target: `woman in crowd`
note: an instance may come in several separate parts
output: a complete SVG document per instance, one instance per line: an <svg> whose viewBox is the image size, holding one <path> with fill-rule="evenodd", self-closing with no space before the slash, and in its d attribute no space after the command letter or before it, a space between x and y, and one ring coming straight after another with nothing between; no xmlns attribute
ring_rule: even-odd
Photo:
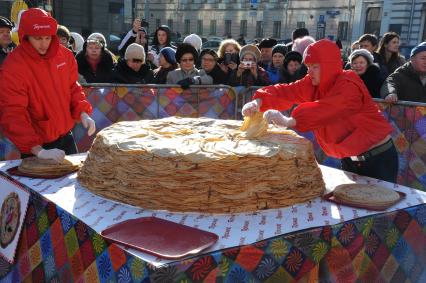
<svg viewBox="0 0 426 283"><path fill-rule="evenodd" d="M205 84L213 84L213 79L209 76L208 76L204 70L199 70L195 68L195 61L198 56L197 50L191 45L187 43L183 43L177 48L175 57L180 66L181 67L177 69L168 73L167 78L167 84L178 84L185 89L194 84L198 85Z"/></svg>
<svg viewBox="0 0 426 283"><path fill-rule="evenodd" d="M112 82L130 84L148 84L153 82L153 73L149 66L145 64L145 54L144 47L136 43L131 43L127 48L125 52L124 58L120 59L118 63L114 68L112 78Z"/></svg>
<svg viewBox="0 0 426 283"><path fill-rule="evenodd" d="M272 49L272 60L270 64L268 66L266 70L271 84L274 84L280 82L282 78L281 78L284 60L285 56L287 52L287 48L285 45L281 44L276 44Z"/></svg>
<svg viewBox="0 0 426 283"><path fill-rule="evenodd" d="M240 53L240 63L237 70L232 71L230 78L230 84L233 86L243 86L247 87L254 86L262 86L270 84L269 78L267 72L263 68L259 67L257 63L260 59L261 54L259 49L254 45L249 44L241 48Z"/></svg>
<svg viewBox="0 0 426 283"><path fill-rule="evenodd" d="M367 87L369 92L372 97L376 98L380 98L380 88L384 81L380 73L380 69L377 65L373 63L374 59L373 55L369 51L365 49L357 49L350 54L349 59L350 66L353 71L359 75Z"/></svg>
<svg viewBox="0 0 426 283"><path fill-rule="evenodd" d="M238 68L239 60L239 53L241 49L241 47L239 43L233 39L227 39L222 41L220 45L218 50L218 54L219 58L218 59L219 67L229 76L230 72L235 70Z"/></svg>
<svg viewBox="0 0 426 283"><path fill-rule="evenodd" d="M113 70L115 57L106 47L105 39L100 37L96 34L91 34L87 39L83 46L82 51L77 54L76 58L78 65L78 71L84 78L87 83L107 83L111 82L112 68Z"/></svg>
<svg viewBox="0 0 426 283"><path fill-rule="evenodd" d="M77 55L83 48L84 42L85 42L83 37L78 33L74 32L70 32L70 45L74 55Z"/></svg>
<svg viewBox="0 0 426 283"><path fill-rule="evenodd" d="M170 28L166 25L162 25L156 29L155 34L151 48L149 57L153 57L148 59L156 66L159 66L159 60L160 50L165 47L171 47L176 50L176 47L171 44L171 32Z"/></svg>
<svg viewBox="0 0 426 283"><path fill-rule="evenodd" d="M208 75L213 78L213 84L217 85L218 84L227 84L227 76L219 66L217 63L218 57L217 53L214 50L210 49L203 49L200 55L201 63L201 67L206 73Z"/></svg>
<svg viewBox="0 0 426 283"><path fill-rule="evenodd" d="M175 56L176 52L173 48L169 47L165 47L160 50L159 63L160 66L156 69L154 71L154 83L157 84L166 84L167 82L167 76L169 72L177 69L178 67Z"/></svg>
<svg viewBox="0 0 426 283"><path fill-rule="evenodd" d="M384 34L379 44L378 50L379 58L378 62L384 79L389 75L394 72L397 68L403 65L406 61L404 57L399 54L399 45L400 43L398 34L394 32L389 32Z"/></svg>
<svg viewBox="0 0 426 283"><path fill-rule="evenodd" d="M279 82L286 83L290 83L300 79L304 77L304 75L300 74L300 70L302 65L302 61L303 59L301 54L295 51L291 51L286 54L286 55L284 59L282 72L281 77L281 81Z"/></svg>

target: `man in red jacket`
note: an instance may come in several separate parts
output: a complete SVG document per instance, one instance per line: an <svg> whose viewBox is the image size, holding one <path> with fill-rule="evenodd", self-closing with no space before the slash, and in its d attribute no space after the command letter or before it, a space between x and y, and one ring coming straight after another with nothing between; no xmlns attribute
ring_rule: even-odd
<svg viewBox="0 0 426 283"><path fill-rule="evenodd" d="M57 22L42 9L34 8L26 11L22 14L18 32L21 44L7 57L0 70L0 125L3 132L17 147L24 156L33 155L43 159L53 159L61 163L66 154L78 153L71 131L75 122L81 121L88 130L89 136L95 132L95 122L87 115L92 112L92 108L77 80L78 75L76 62L71 51L59 44L59 40L56 35L57 27Z"/></svg>
<svg viewBox="0 0 426 283"><path fill-rule="evenodd" d="M304 61L308 68L308 74L302 79L290 84L278 84L259 89L254 96L254 100L244 105L242 112L244 116L249 116L258 111L265 111L264 116L269 123L274 123L286 127L290 127L302 132L307 131L313 131L318 142L326 154L341 160L343 170L392 182L396 182L398 170L398 156L390 135L392 128L383 116L373 101L365 85L357 74L352 71L343 71L340 52L335 43L328 40L321 40L310 45L305 52ZM278 112L290 108L295 104L299 105L293 110L291 117L287 117Z"/></svg>

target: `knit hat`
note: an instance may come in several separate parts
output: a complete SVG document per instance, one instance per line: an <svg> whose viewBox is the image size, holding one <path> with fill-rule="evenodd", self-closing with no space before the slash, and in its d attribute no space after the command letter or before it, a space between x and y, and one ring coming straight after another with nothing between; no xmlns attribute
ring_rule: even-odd
<svg viewBox="0 0 426 283"><path fill-rule="evenodd" d="M183 43L187 43L191 44L198 52L201 48L202 44L202 39L196 34L190 34L184 38Z"/></svg>
<svg viewBox="0 0 426 283"><path fill-rule="evenodd" d="M411 51L410 56L410 58L414 56L420 52L426 51L426 42L423 42L413 48Z"/></svg>
<svg viewBox="0 0 426 283"><path fill-rule="evenodd" d="M302 59L302 55L298 52L294 51L290 51L285 55L284 62L283 64L285 69L287 69L287 67L290 61L299 61L297 62L302 63L303 57Z"/></svg>
<svg viewBox="0 0 426 283"><path fill-rule="evenodd" d="M194 59L194 61L197 60L198 56L198 52L197 51L191 44L187 43L181 43L183 44L179 45L176 51L175 57L178 63L179 62L180 64L180 61L183 55L189 53L190 53L193 55Z"/></svg>
<svg viewBox="0 0 426 283"><path fill-rule="evenodd" d="M67 27L66 27L62 25L58 25L57 34L59 37L63 37L67 38L68 41L71 37L70 32Z"/></svg>
<svg viewBox="0 0 426 283"><path fill-rule="evenodd" d="M259 61L261 54L260 50L257 47L257 46L250 44L243 46L240 51L239 55L240 57L241 62L243 58L246 54L252 54L255 58L257 63Z"/></svg>
<svg viewBox="0 0 426 283"><path fill-rule="evenodd" d="M212 49L203 49L200 55L200 59L201 58L206 54L208 54L212 56L215 60L216 62L218 59L218 54Z"/></svg>
<svg viewBox="0 0 426 283"><path fill-rule="evenodd" d="M83 49L84 39L79 33L74 32L70 32L71 37L74 39L75 45L75 50L72 50L77 53L81 51Z"/></svg>
<svg viewBox="0 0 426 283"><path fill-rule="evenodd" d="M367 60L368 64L369 65L373 64L374 60L374 58L373 56L368 50L364 49L356 49L350 54L349 59L348 57L350 63L352 63L354 59L360 56L362 56Z"/></svg>
<svg viewBox="0 0 426 283"><path fill-rule="evenodd" d="M175 65L177 63L175 58L176 52L173 48L169 47L165 47L160 50L160 53L163 55L167 62L173 65Z"/></svg>
<svg viewBox="0 0 426 283"><path fill-rule="evenodd" d="M298 38L305 37L303 36L307 36L309 35L309 31L305 28L299 28L295 29L292 33L292 39L293 41Z"/></svg>
<svg viewBox="0 0 426 283"><path fill-rule="evenodd" d="M131 59L141 59L144 63L145 61L145 54L144 47L139 44L135 43L131 43L127 48L125 52L125 56L124 57L126 60Z"/></svg>
<svg viewBox="0 0 426 283"><path fill-rule="evenodd" d="M278 44L274 46L272 50L272 55L274 55L276 53L280 53L285 56L287 53L287 49L286 45L282 44Z"/></svg>
<svg viewBox="0 0 426 283"><path fill-rule="evenodd" d="M8 19L4 17L0 16L0 27L5 27L11 29L13 28L13 23Z"/></svg>
<svg viewBox="0 0 426 283"><path fill-rule="evenodd" d="M57 24L56 20L52 17L45 11L41 9L37 8L31 8L22 13L19 26L19 31L18 31L20 39L27 35L32 36L52 36L56 35L57 28Z"/></svg>
<svg viewBox="0 0 426 283"><path fill-rule="evenodd" d="M260 49L265 48L270 48L274 47L277 43L278 42L274 39L270 38L264 38L264 40L263 38L259 44L258 48Z"/></svg>
<svg viewBox="0 0 426 283"><path fill-rule="evenodd" d="M107 47L105 36L100 33L93 33L88 36L87 41L98 41L103 47Z"/></svg>

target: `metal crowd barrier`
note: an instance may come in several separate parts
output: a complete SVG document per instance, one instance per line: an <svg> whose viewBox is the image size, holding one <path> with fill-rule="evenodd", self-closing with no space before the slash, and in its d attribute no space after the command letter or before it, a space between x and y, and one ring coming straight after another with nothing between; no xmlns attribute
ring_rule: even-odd
<svg viewBox="0 0 426 283"><path fill-rule="evenodd" d="M162 118L170 116L193 117L207 117L219 119L241 119L241 110L243 104L251 99L256 87L249 88L239 87L234 88L224 85L193 86L189 89L183 90L177 85L129 85L107 84L87 84L83 86L88 98L94 109L92 116L96 122L98 131L118 121ZM376 102L395 129L392 135L399 153L400 166L398 179L398 183L426 191L426 103L400 102L391 105L383 102L380 98ZM312 133L299 133L313 142L315 153L319 163L339 169L339 161L329 157L324 154L315 140ZM11 142L0 133L0 160L11 159L19 159L20 155ZM94 137L88 137L85 129L78 123L73 130L74 135L80 152L87 151L92 143Z"/></svg>

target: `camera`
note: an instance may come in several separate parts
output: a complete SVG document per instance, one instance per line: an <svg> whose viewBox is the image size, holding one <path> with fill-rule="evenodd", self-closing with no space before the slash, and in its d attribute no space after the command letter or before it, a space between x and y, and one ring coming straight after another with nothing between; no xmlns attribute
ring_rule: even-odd
<svg viewBox="0 0 426 283"><path fill-rule="evenodd" d="M243 67L248 68L252 67L252 62L250 61L243 61L241 62L243 65Z"/></svg>
<svg viewBox="0 0 426 283"><path fill-rule="evenodd" d="M238 54L236 53L225 53L224 56L224 64L227 65L231 63L231 62L236 63L238 62Z"/></svg>

